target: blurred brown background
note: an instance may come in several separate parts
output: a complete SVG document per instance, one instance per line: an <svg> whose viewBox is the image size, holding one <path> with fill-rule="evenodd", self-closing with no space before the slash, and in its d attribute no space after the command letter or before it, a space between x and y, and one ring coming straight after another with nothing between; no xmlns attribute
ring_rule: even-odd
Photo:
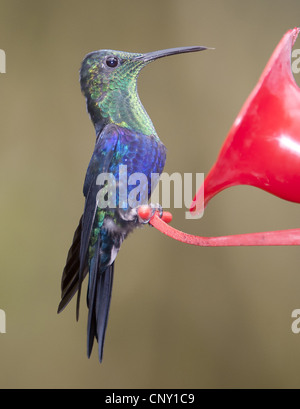
<svg viewBox="0 0 300 409"><path fill-rule="evenodd" d="M7 334L0 334L0 388L205 388L260 387L284 388L300 386L300 337L291 332L292 311L300 307L300 252L298 248L196 248L178 243L149 228L136 232L124 244L118 258L103 364L99 364L95 351L90 361L86 357L86 305L82 302L80 323L75 323L75 302L59 317L55 313L60 297L61 274L72 237L83 207L82 187L86 170L94 145L94 129L88 117L78 81L80 63L86 53L102 48L142 52L187 45L203 45L215 47L215 51L169 58L151 65L142 72L139 82L140 96L161 138L168 148L166 172L208 172L234 119L259 77L273 50L287 29L299 25L300 5L298 0L210 1L182 0L80 1L0 0L0 46L7 54L7 74L0 74L0 125L1 139L0 162L1 193L0 208L1 227L0 306L7 314ZM286 202L251 187L235 187L220 194L210 203L203 219L196 221L184 220L184 210L175 210L173 225L195 234L219 235L299 227L300 205ZM300 48L300 39L294 47Z"/></svg>

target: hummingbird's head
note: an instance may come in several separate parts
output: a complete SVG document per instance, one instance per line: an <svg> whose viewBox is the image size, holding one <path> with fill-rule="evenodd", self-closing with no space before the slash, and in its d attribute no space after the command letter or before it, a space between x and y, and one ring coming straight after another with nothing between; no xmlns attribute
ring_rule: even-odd
<svg viewBox="0 0 300 409"><path fill-rule="evenodd" d="M200 51L207 49L206 47L182 47L152 52L143 54L109 50L101 50L93 52L87 55L83 61L80 72L80 77L81 89L87 100L87 108L98 134L106 123L112 123L146 133L147 134L155 133L152 123L141 104L137 92L137 79L141 69L149 63L159 58L175 54Z"/></svg>

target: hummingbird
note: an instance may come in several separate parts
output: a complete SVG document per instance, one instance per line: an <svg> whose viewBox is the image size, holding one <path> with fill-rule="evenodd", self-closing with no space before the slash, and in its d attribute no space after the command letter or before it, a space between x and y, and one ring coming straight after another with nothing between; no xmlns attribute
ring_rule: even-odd
<svg viewBox="0 0 300 409"><path fill-rule="evenodd" d="M58 308L58 314L64 309L77 292L76 318L79 319L79 308L82 282L88 274L87 304L88 308L87 341L87 354L90 358L95 338L98 343L99 362L102 362L104 343L111 298L114 274L114 263L121 245L130 232L144 223L138 216L138 207L131 205L121 197L119 189L115 196L115 206L99 206L99 192L108 186L108 182L98 183L98 175L103 174L112 175L115 181L115 187L120 187L121 183L120 166L126 166L127 178L136 173L144 174L148 182L141 186L140 195L145 193L147 202L155 186L150 174L161 174L166 161L166 149L157 134L151 120L141 102L137 90L137 81L140 71L151 62L160 58L177 54L202 51L208 47L195 46L169 49L146 53L133 53L110 50L100 50L87 54L82 63L80 71L80 80L81 90L86 99L87 110L94 125L96 136L95 148L88 166L83 189L85 200L84 210L74 235L73 242L68 253L65 267L63 271L61 287L61 301ZM134 186L127 186L127 199ZM104 197L109 198L112 192L108 189Z"/></svg>

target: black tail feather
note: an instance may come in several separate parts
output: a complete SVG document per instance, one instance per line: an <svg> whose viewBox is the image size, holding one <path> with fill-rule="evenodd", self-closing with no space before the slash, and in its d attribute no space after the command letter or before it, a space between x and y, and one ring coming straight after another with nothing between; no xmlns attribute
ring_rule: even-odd
<svg viewBox="0 0 300 409"><path fill-rule="evenodd" d="M97 298L96 307L97 333L99 358L100 362L102 362L105 337L111 300L113 282L114 270L114 263L106 269L105 272L101 274L99 283L98 292L102 295Z"/></svg>
<svg viewBox="0 0 300 409"><path fill-rule="evenodd" d="M97 271L93 277L93 281L90 282L89 297L88 303L89 307L88 327L87 350L88 357L90 357L92 350L95 337L98 341L99 361L102 362L103 354L103 350L108 319L112 291L114 271L114 263L107 267L105 271L101 272Z"/></svg>

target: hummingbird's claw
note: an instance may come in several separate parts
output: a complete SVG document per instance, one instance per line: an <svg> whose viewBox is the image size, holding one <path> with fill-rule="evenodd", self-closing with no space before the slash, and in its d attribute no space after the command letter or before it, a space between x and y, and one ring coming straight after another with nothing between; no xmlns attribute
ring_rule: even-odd
<svg viewBox="0 0 300 409"><path fill-rule="evenodd" d="M153 214L154 215L157 210L159 213L159 217L162 218L163 214L163 210L162 206L159 203L153 204L151 202L150 207L152 208Z"/></svg>

